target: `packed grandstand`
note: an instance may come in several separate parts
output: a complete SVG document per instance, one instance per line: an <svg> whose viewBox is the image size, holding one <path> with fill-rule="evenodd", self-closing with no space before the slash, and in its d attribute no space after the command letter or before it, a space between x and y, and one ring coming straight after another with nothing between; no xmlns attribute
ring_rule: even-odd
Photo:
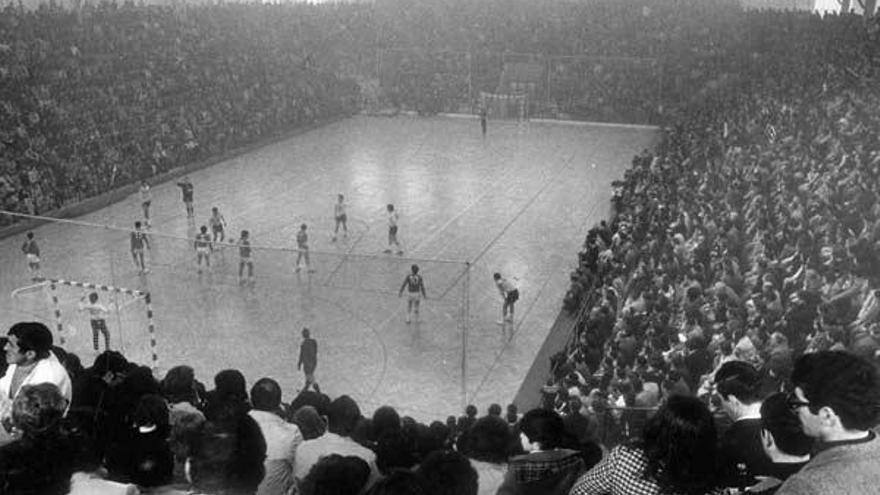
<svg viewBox="0 0 880 495"><path fill-rule="evenodd" d="M4 210L41 215L191 163L265 141L283 132L361 111L474 112L481 92L497 94L505 73L538 71L543 79L526 88L531 116L658 124L664 129L658 147L641 153L615 185L613 217L590 229L562 306L577 323L569 344L553 356L542 404L527 412L495 404L448 411L448 421L422 425L386 406L366 415L349 396L333 397L308 389L285 405L276 381L226 369L208 386L195 381L193 369L181 362L162 377L110 350L86 366L57 346L44 326L24 322L8 330L3 391L0 494L156 493L264 494L717 493L732 489L761 493L877 493L880 451L873 431L880 419L880 250L880 94L877 87L880 27L872 20L857 15L745 10L731 0L599 0L586 2L459 0L446 2L309 5L240 4L157 6L84 2L75 9L46 6L30 12L10 3L0 16L0 196Z"/></svg>

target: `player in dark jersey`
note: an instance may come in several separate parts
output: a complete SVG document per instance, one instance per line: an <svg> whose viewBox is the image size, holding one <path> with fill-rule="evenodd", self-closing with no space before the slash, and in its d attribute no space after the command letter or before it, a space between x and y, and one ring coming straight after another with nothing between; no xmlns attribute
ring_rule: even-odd
<svg viewBox="0 0 880 495"><path fill-rule="evenodd" d="M344 202L344 194L338 194L338 201L334 206L334 211L335 225L334 234L331 240L334 242L337 240L337 236L340 226L342 226L344 234L347 238L348 233L347 226L347 221L346 206Z"/></svg>
<svg viewBox="0 0 880 495"><path fill-rule="evenodd" d="M149 240L146 234L141 230L142 224L139 220L134 223L135 230L130 234L130 249L134 262L140 273L146 273L148 270L145 265L144 251L145 247L148 249L150 248Z"/></svg>
<svg viewBox="0 0 880 495"><path fill-rule="evenodd" d="M225 238L224 229L226 225L225 219L219 211L218 207L212 207L212 215L209 220L209 224L211 228L214 243L223 242Z"/></svg>
<svg viewBox="0 0 880 495"><path fill-rule="evenodd" d="M411 321L411 316L415 314L415 321L419 322L419 312L420 300L426 296L423 278L419 273L419 266L414 263L411 267L411 273L406 276L399 290L399 298L403 295L405 288L408 296L407 314L405 320L408 325Z"/></svg>
<svg viewBox="0 0 880 495"><path fill-rule="evenodd" d="M487 133L487 129L488 111L487 106L483 105L480 110L479 117L480 115L480 121L482 133L483 138L485 138Z"/></svg>
<svg viewBox="0 0 880 495"><path fill-rule="evenodd" d="M34 232L28 232L26 236L26 240L22 245L21 250L26 256L27 264L33 280L40 278L40 249L34 237Z"/></svg>
<svg viewBox="0 0 880 495"><path fill-rule="evenodd" d="M247 230L242 230L240 234L240 238L237 244L239 248L240 261L239 268L239 281L241 285L254 280L254 268L251 253L252 249L250 244L249 233ZM244 271L246 266L248 270L248 275L246 279L244 276Z"/></svg>
<svg viewBox="0 0 880 495"><path fill-rule="evenodd" d="M207 226L200 226L200 233L195 236L194 243L194 249L196 250L197 258L197 269L199 274L203 273L201 263L204 258L206 268L210 268L210 255L212 248L212 241L210 236L207 231Z"/></svg>
<svg viewBox="0 0 880 495"><path fill-rule="evenodd" d="M192 183L186 175L181 181L177 183L177 186L181 188L183 202L185 203L186 210L188 218L194 218L193 200L193 196L194 188Z"/></svg>

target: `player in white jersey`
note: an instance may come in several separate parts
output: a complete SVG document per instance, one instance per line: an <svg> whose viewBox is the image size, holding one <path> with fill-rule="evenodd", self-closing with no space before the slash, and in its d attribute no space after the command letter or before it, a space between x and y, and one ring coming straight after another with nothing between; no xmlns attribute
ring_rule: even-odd
<svg viewBox="0 0 880 495"><path fill-rule="evenodd" d="M301 263L304 259L306 269L310 273L316 271L310 268L309 250L308 243L307 225L302 223L300 229L297 233L296 237L297 249L296 272L300 271L302 266Z"/></svg>
<svg viewBox="0 0 880 495"><path fill-rule="evenodd" d="M383 252L391 254L392 250L392 245L396 247L398 255L402 255L403 251L397 237L398 229L398 223L399 217L397 212L396 212L393 204L388 204L386 208L388 215L389 228L388 233L388 248Z"/></svg>
<svg viewBox="0 0 880 495"><path fill-rule="evenodd" d="M213 245L211 238L207 231L207 226L200 226L200 233L196 235L193 245L197 255L197 270L200 275L202 272L202 268L201 263L204 258L206 268L210 268L210 256Z"/></svg>
<svg viewBox="0 0 880 495"><path fill-rule="evenodd" d="M226 225L226 221L222 214L219 211L218 207L212 207L212 215L209 220L209 224L211 228L214 243L223 242L225 238L224 229Z"/></svg>
<svg viewBox="0 0 880 495"><path fill-rule="evenodd" d="M95 351L99 351L99 333L103 334L105 343L105 351L109 349L109 343L110 335L106 323L108 312L107 308L98 302L99 298L97 292L93 292L88 295L88 302L86 302L86 295L81 298L79 306L80 311L86 311L89 315L93 338L93 347Z"/></svg>
<svg viewBox="0 0 880 495"><path fill-rule="evenodd" d="M33 280L40 278L40 249L34 237L34 233L29 231L26 235L26 240L21 247L21 251L25 254L29 271L30 271Z"/></svg>
<svg viewBox="0 0 880 495"><path fill-rule="evenodd" d="M335 225L334 234L331 241L336 241L340 225L343 227L344 236L347 237L348 233L347 226L347 222L346 207L343 194L339 194L337 203L334 206L334 211Z"/></svg>
<svg viewBox="0 0 880 495"><path fill-rule="evenodd" d="M501 276L501 274L496 272L493 276L496 286L503 299L502 312L502 320L497 322L498 324L503 326L507 322L513 322L514 316L514 306L519 297L519 292L516 286L509 280Z"/></svg>
<svg viewBox="0 0 880 495"><path fill-rule="evenodd" d="M145 221L145 224L148 228L150 225L150 209L152 198L151 187L146 180L142 180L140 186L139 190L142 207Z"/></svg>
<svg viewBox="0 0 880 495"><path fill-rule="evenodd" d="M131 232L130 239L130 249L134 262L140 273L146 273L148 270L145 265L144 251L145 247L148 249L150 248L149 240L146 234L141 229L142 225L140 221L136 221L134 224L135 230Z"/></svg>
<svg viewBox="0 0 880 495"><path fill-rule="evenodd" d="M414 313L416 322L419 322L419 312L420 300L426 297L424 282L422 277L419 273L419 266L414 264L411 267L411 273L405 277L399 291L400 298L403 294L405 288L407 292L408 298L406 322L408 325L411 321L411 317Z"/></svg>

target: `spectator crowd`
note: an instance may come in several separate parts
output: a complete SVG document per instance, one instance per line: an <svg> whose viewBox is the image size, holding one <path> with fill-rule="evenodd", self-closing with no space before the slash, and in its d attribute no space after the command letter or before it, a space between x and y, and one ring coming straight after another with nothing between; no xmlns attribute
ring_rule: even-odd
<svg viewBox="0 0 880 495"><path fill-rule="evenodd" d="M0 19L0 194L4 208L37 213L263 139L278 131L352 111L376 51L395 47L469 53L511 52L658 59L663 69L662 106L644 107L657 81L632 67L622 75L592 61L573 76L560 68L561 107L611 115L621 108L663 120L662 141L639 155L614 188L613 215L589 231L563 305L578 322L571 343L552 358L553 377L543 389L543 405L524 414L492 404L483 417L470 405L463 416L423 425L386 405L367 418L353 399L304 389L286 405L277 381L263 376L249 387L242 370L222 370L209 391L184 364L161 377L109 350L87 368L52 342L52 334L41 324L23 322L9 329L4 347L8 367L0 380L0 493L419 494L705 494L735 490L756 493L874 493L880 479L878 359L880 355L880 93L877 88L878 27L855 16L784 12L747 12L724 0L626 2L454 2L455 6L343 5L221 5L179 8L105 4L69 11L50 8L28 13L9 6ZM406 72L416 84L388 97L418 99L424 86L439 109L464 93L458 76L435 78L414 63ZM458 72L463 61L450 54L434 72ZM472 73L480 90L497 76Z"/></svg>

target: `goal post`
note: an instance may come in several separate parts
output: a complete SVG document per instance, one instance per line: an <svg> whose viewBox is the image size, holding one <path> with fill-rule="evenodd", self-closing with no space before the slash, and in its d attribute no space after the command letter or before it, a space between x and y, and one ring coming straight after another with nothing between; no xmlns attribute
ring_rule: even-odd
<svg viewBox="0 0 880 495"><path fill-rule="evenodd" d="M513 120L517 122L526 122L529 118L529 106L527 94L523 93L516 94L504 93L496 93L480 92L480 108L486 110L489 119L506 120Z"/></svg>

